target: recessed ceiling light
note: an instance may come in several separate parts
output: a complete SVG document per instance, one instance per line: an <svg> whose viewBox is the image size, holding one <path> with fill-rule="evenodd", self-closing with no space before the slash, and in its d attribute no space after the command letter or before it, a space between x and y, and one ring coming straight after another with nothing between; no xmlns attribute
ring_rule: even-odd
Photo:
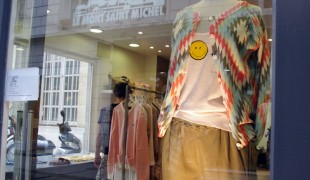
<svg viewBox="0 0 310 180"><path fill-rule="evenodd" d="M150 49L154 49L154 47L152 46L150 46Z"/></svg>
<svg viewBox="0 0 310 180"><path fill-rule="evenodd" d="M167 45L164 46L168 48L170 47L167 43Z"/></svg>
<svg viewBox="0 0 310 180"><path fill-rule="evenodd" d="M20 47L16 47L16 50L20 51L24 51L25 49L23 47L19 46Z"/></svg>
<svg viewBox="0 0 310 180"><path fill-rule="evenodd" d="M158 50L159 53L163 51L159 50Z"/></svg>
<svg viewBox="0 0 310 180"><path fill-rule="evenodd" d="M268 41L272 42L272 39L268 39Z"/></svg>
<svg viewBox="0 0 310 180"><path fill-rule="evenodd" d="M90 30L90 32L95 33L102 33L103 32L101 28L97 26L93 27L91 27Z"/></svg>
<svg viewBox="0 0 310 180"><path fill-rule="evenodd" d="M142 35L144 33L141 31L139 31L138 34Z"/></svg>
<svg viewBox="0 0 310 180"><path fill-rule="evenodd" d="M129 46L132 47L139 47L140 45L136 43L130 43Z"/></svg>
<svg viewBox="0 0 310 180"><path fill-rule="evenodd" d="M50 13L50 10L47 9L47 14Z"/></svg>

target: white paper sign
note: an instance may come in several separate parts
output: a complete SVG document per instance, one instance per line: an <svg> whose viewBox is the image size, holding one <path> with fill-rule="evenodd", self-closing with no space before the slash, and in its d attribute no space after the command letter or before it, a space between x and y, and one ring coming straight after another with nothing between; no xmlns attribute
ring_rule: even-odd
<svg viewBox="0 0 310 180"><path fill-rule="evenodd" d="M24 69L20 69L8 70L7 75L5 93L5 100L8 101L34 101L38 100L39 94L39 68L26 68Z"/></svg>

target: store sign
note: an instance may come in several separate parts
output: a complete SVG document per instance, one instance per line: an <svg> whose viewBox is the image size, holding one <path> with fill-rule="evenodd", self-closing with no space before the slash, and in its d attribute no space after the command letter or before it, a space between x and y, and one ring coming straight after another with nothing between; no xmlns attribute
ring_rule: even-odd
<svg viewBox="0 0 310 180"><path fill-rule="evenodd" d="M27 68L25 69L20 69L8 70L6 82L5 96L5 100L8 101L33 101L38 100L39 94L39 68Z"/></svg>
<svg viewBox="0 0 310 180"><path fill-rule="evenodd" d="M81 4L77 6L73 15L73 19L72 26L82 26L87 25L98 24L106 22L117 22L144 18L160 16L164 16L165 14L164 10L165 0L89 0L87 4Z"/></svg>

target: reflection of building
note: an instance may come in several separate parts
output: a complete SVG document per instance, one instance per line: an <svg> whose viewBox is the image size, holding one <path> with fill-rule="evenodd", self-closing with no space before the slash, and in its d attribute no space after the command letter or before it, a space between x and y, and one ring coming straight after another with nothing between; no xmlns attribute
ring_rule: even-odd
<svg viewBox="0 0 310 180"><path fill-rule="evenodd" d="M85 124L85 119L80 117L86 117L82 112L86 112L80 107L85 107L86 103L84 93L81 92L86 89L87 85L87 80L84 76L88 73L87 63L82 62L68 58L60 56L54 54L46 53L43 64L43 69L42 86L41 95L42 99L40 107L41 107L40 124L45 125L55 125L63 120L60 115L60 111L64 109L65 115L65 119L72 125L76 125L80 126ZM80 120L81 122L77 121Z"/></svg>
<svg viewBox="0 0 310 180"><path fill-rule="evenodd" d="M77 6L75 10L75 14L81 14L86 13L87 7L85 4L81 4Z"/></svg>
<svg viewBox="0 0 310 180"><path fill-rule="evenodd" d="M118 0L89 0L87 6L88 8L94 6L105 6L113 4L116 5L117 1Z"/></svg>

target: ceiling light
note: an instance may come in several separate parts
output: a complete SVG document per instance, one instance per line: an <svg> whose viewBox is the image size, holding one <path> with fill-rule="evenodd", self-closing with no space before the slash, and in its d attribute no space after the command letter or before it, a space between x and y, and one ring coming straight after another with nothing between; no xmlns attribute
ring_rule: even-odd
<svg viewBox="0 0 310 180"><path fill-rule="evenodd" d="M170 47L167 43L167 45L164 46L168 48Z"/></svg>
<svg viewBox="0 0 310 180"><path fill-rule="evenodd" d="M272 39L268 39L268 41L272 42Z"/></svg>
<svg viewBox="0 0 310 180"><path fill-rule="evenodd" d="M47 14L50 13L50 10L47 9Z"/></svg>
<svg viewBox="0 0 310 180"><path fill-rule="evenodd" d="M132 47L139 47L140 45L136 43L130 43L129 46Z"/></svg>
<svg viewBox="0 0 310 180"><path fill-rule="evenodd" d="M158 50L159 53L163 51L159 50Z"/></svg>
<svg viewBox="0 0 310 180"><path fill-rule="evenodd" d="M150 46L150 49L154 49L154 47L152 46Z"/></svg>
<svg viewBox="0 0 310 180"><path fill-rule="evenodd" d="M19 46L20 47L16 47L16 50L20 51L24 51L25 49L23 47Z"/></svg>
<svg viewBox="0 0 310 180"><path fill-rule="evenodd" d="M90 32L95 33L102 33L103 32L100 28L99 26L95 26L90 28Z"/></svg>
<svg viewBox="0 0 310 180"><path fill-rule="evenodd" d="M141 31L139 31L138 34L142 35L144 33Z"/></svg>

